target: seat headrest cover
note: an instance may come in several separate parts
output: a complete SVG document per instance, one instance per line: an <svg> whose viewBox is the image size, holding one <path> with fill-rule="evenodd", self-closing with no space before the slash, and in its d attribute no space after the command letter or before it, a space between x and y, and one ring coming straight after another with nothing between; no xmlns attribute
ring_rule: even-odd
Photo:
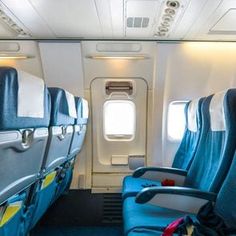
<svg viewBox="0 0 236 236"><path fill-rule="evenodd" d="M76 124L81 125L86 125L88 121L89 110L88 106L88 102L84 99L81 97L75 97L76 108L77 110L77 115Z"/></svg>
<svg viewBox="0 0 236 236"><path fill-rule="evenodd" d="M89 114L88 101L82 98L82 109L83 107L82 112L82 118L84 119L88 119Z"/></svg>
<svg viewBox="0 0 236 236"><path fill-rule="evenodd" d="M193 132L197 132L198 129L197 124L197 114L199 103L200 98L192 100L188 106L187 118L188 124L188 130L192 131Z"/></svg>
<svg viewBox="0 0 236 236"><path fill-rule="evenodd" d="M214 94L211 100L209 109L210 115L210 122L211 130L214 131L225 131L226 129L224 107L224 101L225 95L227 92L228 91L224 91Z"/></svg>
<svg viewBox="0 0 236 236"><path fill-rule="evenodd" d="M66 100L67 98L68 112L69 116L74 117L72 118L77 118L77 116L75 104L75 99L73 95L67 91L65 89Z"/></svg>
<svg viewBox="0 0 236 236"><path fill-rule="evenodd" d="M20 117L42 118L44 117L44 91L45 87L44 82L42 79L35 76L27 73L23 71L18 70L17 72L18 84L18 93L17 116Z"/></svg>

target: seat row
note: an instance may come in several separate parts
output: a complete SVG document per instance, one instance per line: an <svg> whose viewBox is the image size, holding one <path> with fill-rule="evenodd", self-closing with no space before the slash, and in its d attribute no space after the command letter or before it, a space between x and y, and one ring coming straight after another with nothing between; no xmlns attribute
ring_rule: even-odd
<svg viewBox="0 0 236 236"><path fill-rule="evenodd" d="M236 204L234 199L236 198L236 176L235 172L236 164L236 89L230 89L204 98L197 99L188 103L186 109L186 129L182 141L176 154L171 168L159 167L145 167L137 169L132 176L127 176L123 182L123 209L124 229L125 235L134 236L162 235L164 229L172 222L187 215L197 221L196 215L201 207L209 201L214 203L214 213L221 218L229 229L235 228L236 218Z"/></svg>
<svg viewBox="0 0 236 236"><path fill-rule="evenodd" d="M59 88L47 88L43 80L25 72L8 67L0 67L0 74L0 175L1 179L0 184L0 236L11 236L26 235L32 229L52 203L64 192L69 188L72 178L73 168L76 155L80 152L85 136L88 117L88 104L86 100L82 98L76 97L64 90Z"/></svg>

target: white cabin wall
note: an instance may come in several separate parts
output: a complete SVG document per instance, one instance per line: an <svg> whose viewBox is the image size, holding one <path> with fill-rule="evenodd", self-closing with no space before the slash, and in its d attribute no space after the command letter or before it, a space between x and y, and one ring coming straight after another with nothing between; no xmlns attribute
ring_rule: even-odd
<svg viewBox="0 0 236 236"><path fill-rule="evenodd" d="M1 46L2 51L0 51L0 53L5 53L5 54L9 53L7 50L8 47L12 47L10 46L13 42L13 44L17 43L19 46L19 50L15 52L10 52L16 54L23 54L29 56L33 57L32 58L22 59L0 59L0 66L10 66L20 70L22 70L37 76L43 78L43 74L41 60L40 54L38 46L38 43L34 41L11 41L3 40L5 41L0 41L0 46L1 44L4 46ZM6 50L4 50L4 47L6 47Z"/></svg>
<svg viewBox="0 0 236 236"><path fill-rule="evenodd" d="M161 62L156 64L158 73L156 79L157 82L164 81L163 110L162 142L163 154L163 165L171 166L172 162L175 153L178 147L179 143L169 141L167 138L167 111L169 103L176 100L191 100L191 99L212 94L212 93L236 86L236 43L220 43L188 42L183 43L158 43L158 52L157 57ZM161 135L157 131L155 139L158 144ZM158 101L154 98L157 103Z"/></svg>
<svg viewBox="0 0 236 236"><path fill-rule="evenodd" d="M79 42L75 43L68 42L57 42L49 41L47 42L39 42L39 45L42 61L44 76L48 87L60 87L65 89L73 94L77 96L84 96L83 73L81 51L81 45Z"/></svg>

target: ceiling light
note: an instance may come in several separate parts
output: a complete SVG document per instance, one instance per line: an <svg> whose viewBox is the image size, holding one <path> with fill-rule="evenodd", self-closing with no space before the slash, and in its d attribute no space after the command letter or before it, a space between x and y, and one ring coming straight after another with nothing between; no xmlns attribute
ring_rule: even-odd
<svg viewBox="0 0 236 236"><path fill-rule="evenodd" d="M162 27L169 27L170 25L170 23L165 21L164 20L161 24Z"/></svg>
<svg viewBox="0 0 236 236"><path fill-rule="evenodd" d="M1 54L0 52L0 59L26 59L33 58L33 56L31 56L23 54Z"/></svg>
<svg viewBox="0 0 236 236"><path fill-rule="evenodd" d="M167 4L166 5L171 8L176 9L180 7L180 3L177 1L167 1Z"/></svg>
<svg viewBox="0 0 236 236"><path fill-rule="evenodd" d="M162 18L163 20L164 21L168 22L172 21L173 17L171 15L167 14L165 14L165 16L164 14Z"/></svg>
<svg viewBox="0 0 236 236"><path fill-rule="evenodd" d="M141 60L150 58L146 55L91 55L87 56L87 58L94 59L113 59L128 60Z"/></svg>
<svg viewBox="0 0 236 236"><path fill-rule="evenodd" d="M165 13L169 15L175 15L175 10L170 8L166 8L168 9L165 9Z"/></svg>
<svg viewBox="0 0 236 236"><path fill-rule="evenodd" d="M168 28L166 27L161 26L161 27L158 28L160 32L168 32Z"/></svg>

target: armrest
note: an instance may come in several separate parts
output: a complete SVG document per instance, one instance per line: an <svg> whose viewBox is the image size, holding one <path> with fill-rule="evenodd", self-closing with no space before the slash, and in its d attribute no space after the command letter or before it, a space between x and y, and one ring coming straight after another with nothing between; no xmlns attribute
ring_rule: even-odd
<svg viewBox="0 0 236 236"><path fill-rule="evenodd" d="M171 179L175 180L176 185L181 186L182 186L185 180L187 173L187 171L185 170L175 168L161 167L140 167L142 168L138 168L133 174L133 177L136 178L142 178L149 179L154 181L158 181L160 182L165 179Z"/></svg>
<svg viewBox="0 0 236 236"><path fill-rule="evenodd" d="M185 170L180 169L176 168L162 167L141 167L137 169L136 169L133 174L133 177L136 178L142 177L145 173L150 172L159 172L175 174L185 176L187 175L187 171Z"/></svg>
<svg viewBox="0 0 236 236"><path fill-rule="evenodd" d="M211 192L201 191L201 190L183 187L152 187L150 188L144 188L136 197L136 203L144 204L146 203L177 210L182 211L193 213L197 213L200 207L209 201L216 201L216 194Z"/></svg>

